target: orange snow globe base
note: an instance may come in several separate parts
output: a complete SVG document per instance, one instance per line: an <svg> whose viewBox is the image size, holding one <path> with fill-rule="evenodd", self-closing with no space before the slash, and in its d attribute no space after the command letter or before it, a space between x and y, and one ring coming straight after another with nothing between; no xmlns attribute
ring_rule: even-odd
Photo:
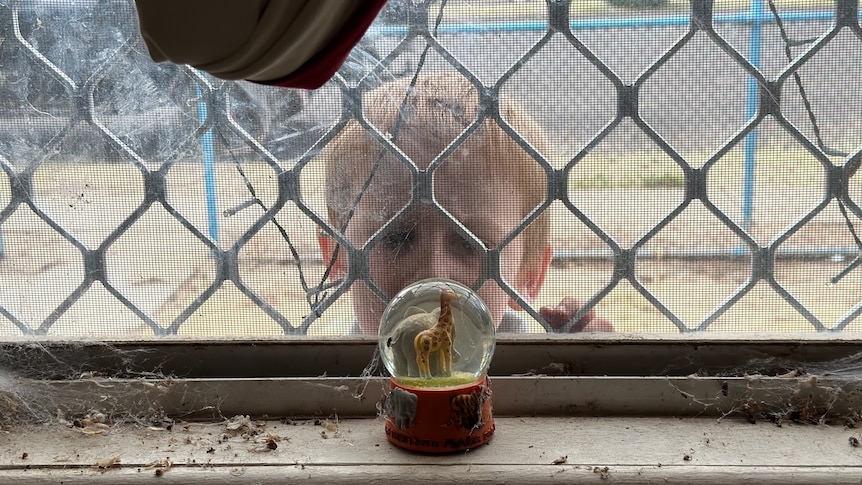
<svg viewBox="0 0 862 485"><path fill-rule="evenodd" d="M429 453L442 453L466 450L488 442L496 431L492 416L491 395L487 371L495 346L495 326L486 305L472 290L454 281L442 279L421 280L408 286L392 299L381 319L379 346L384 365L392 376L390 390L385 403L385 430L388 440L397 446L410 450Z"/></svg>
<svg viewBox="0 0 862 485"><path fill-rule="evenodd" d="M403 399L405 394L412 394L416 396L416 407L415 414L411 421L395 416L387 416L385 430L388 440L397 446L414 451L430 453L442 453L460 451L473 448L488 442L493 436L495 429L492 414L489 384L487 376L478 382L460 387L436 389L405 387L392 378L389 399Z"/></svg>

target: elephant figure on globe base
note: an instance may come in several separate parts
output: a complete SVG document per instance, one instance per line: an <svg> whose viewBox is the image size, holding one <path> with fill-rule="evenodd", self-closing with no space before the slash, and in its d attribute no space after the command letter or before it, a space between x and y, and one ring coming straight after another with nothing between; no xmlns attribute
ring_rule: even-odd
<svg viewBox="0 0 862 485"><path fill-rule="evenodd" d="M417 407L418 397L417 395L397 387L392 389L386 400L385 407L386 416L393 419L396 428L401 429L407 429L413 427Z"/></svg>

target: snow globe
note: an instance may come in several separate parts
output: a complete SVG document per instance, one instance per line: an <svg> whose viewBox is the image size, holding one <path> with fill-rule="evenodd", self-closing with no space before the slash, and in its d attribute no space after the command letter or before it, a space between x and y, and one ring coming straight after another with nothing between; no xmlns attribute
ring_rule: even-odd
<svg viewBox="0 0 862 485"><path fill-rule="evenodd" d="M399 447L415 451L436 453L466 450L488 442L495 430L491 410L491 395L487 373L495 347L495 325L488 308L475 292L455 281L443 279L427 279L409 285L392 298L381 318L378 343L383 363L390 375L390 390L385 403L386 422L385 427L388 440Z"/></svg>

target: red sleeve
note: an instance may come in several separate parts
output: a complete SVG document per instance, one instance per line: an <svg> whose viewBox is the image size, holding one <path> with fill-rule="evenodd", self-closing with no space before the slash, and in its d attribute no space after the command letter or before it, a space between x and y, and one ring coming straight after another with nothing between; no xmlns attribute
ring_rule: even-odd
<svg viewBox="0 0 862 485"><path fill-rule="evenodd" d="M332 77L345 61L350 52L359 41L385 4L387 0L368 0L368 9L358 9L354 17L340 37L310 59L298 69L292 73L282 78L264 82L263 84L294 88L315 89L323 85Z"/></svg>
<svg viewBox="0 0 862 485"><path fill-rule="evenodd" d="M219 78L234 80L242 79L263 84L294 88L315 89L327 82L342 65L353 48L360 40L385 4L385 0L183 0L136 0L140 32L151 56L157 62L168 61L192 66Z"/></svg>

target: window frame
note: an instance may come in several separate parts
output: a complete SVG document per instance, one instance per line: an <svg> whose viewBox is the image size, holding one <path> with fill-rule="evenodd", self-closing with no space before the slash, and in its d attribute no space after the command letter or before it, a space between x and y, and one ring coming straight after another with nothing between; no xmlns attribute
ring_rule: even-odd
<svg viewBox="0 0 862 485"><path fill-rule="evenodd" d="M581 467L583 480L604 479L609 463L620 476L636 481L651 476L684 482L700 476L724 483L752 471L766 470L776 482L799 476L804 481L852 478L858 480L858 467L843 453L834 454L837 467L822 465L814 475L793 460L835 449L838 436L847 451L849 430L862 407L859 378L847 371L862 354L862 336L826 331L800 334L714 334L710 333L654 334L505 335L499 338L490 371L495 415L505 433L531 430L568 444L592 435L595 450L612 452L607 457L635 456L621 466L598 453L572 459L571 467ZM434 461L416 455L398 455L388 463L375 462L375 476L362 466L371 445L385 443L378 414L389 384L381 369L370 369L377 343L376 337L324 338L187 339L178 337L91 342L32 335L0 343L0 377L15 385L0 392L0 403L15 406L22 423L61 412L71 418L96 411L109 415L120 453L130 456L121 476L128 482L152 478L140 472L151 456L136 447L143 414L154 413L217 432L220 423L235 415L277 418L356 419L357 450L314 479L328 484L338 475L344 482L371 476L383 480L401 473L413 482L416 464L425 464L421 472L452 479L471 471L473 455L445 457ZM796 435L812 438L769 447L773 426L752 428L748 440L774 453L743 467L729 459L711 468L664 467L648 462L653 448L682 417L689 434L705 433L717 422L732 420L743 422L802 423L806 431ZM549 454L542 463L499 463L524 451L503 438L495 453L476 460L476 465L513 481L543 482L564 468L552 462L564 454ZM236 458L217 461L222 471L246 459L254 463L251 474L276 482L305 467L297 462L255 460L253 452L239 450ZM43 460L31 471L24 454L13 454L0 469L0 477L48 481L59 466ZM61 431L43 421L23 434L48 452L84 445ZM86 454L69 466L95 480L117 483L117 476L95 468ZM640 426L651 422L642 437L627 433L612 435L626 444L605 441L594 430ZM637 279L626 258L636 251L624 249L614 282ZM712 2L692 1L692 22L711 16ZM549 22L559 26L569 19L556 2L548 2ZM326 453L314 431L295 440L315 452ZM298 187L294 169L277 172L291 190ZM836 184L846 166L836 167L829 181L836 193L847 189ZM702 171L689 186L698 194L704 191ZM835 2L845 13L858 6L856 1ZM758 257L772 257L772 248L759 248ZM636 94L630 86L619 86L619 93ZM583 434L559 434L560 426ZM91 252L93 266L102 253ZM208 480L208 475L195 475L196 481ZM763 280L772 273L758 270ZM592 298L590 309L604 293ZM16 435L12 450L22 443Z"/></svg>
<svg viewBox="0 0 862 485"><path fill-rule="evenodd" d="M489 371L497 416L736 416L751 420L829 422L856 415L862 407L858 378L845 370L862 354L862 339L831 334L781 335L702 335L617 335L585 334L576 338L551 334L506 336L499 340ZM74 416L96 409L120 417L139 414L142 402L166 415L195 420L216 420L237 414L277 417L326 416L333 413L345 417L375 417L389 387L383 366L374 367L377 338L366 336L347 341L335 339L215 340L190 342L180 339L117 342L21 341L2 343L0 366L44 396L45 401L34 404L45 410L61 409ZM810 416L798 417L799 407L808 405Z"/></svg>
<svg viewBox="0 0 862 485"><path fill-rule="evenodd" d="M372 359L378 341L370 335L349 341L332 339L222 340L188 342L180 339L112 342L17 341L0 344L0 367L43 400L33 404L46 411L64 410L69 421L95 411L108 414L110 426L91 437L59 417L47 423L17 424L7 429L6 455L0 461L0 478L32 484L77 478L96 483L137 483L166 475L186 483L208 483L215 479L279 483L295 479L310 483L351 483L361 480L414 483L418 473L428 479L448 481L495 477L508 483L591 482L613 479L637 483L654 480L666 483L746 483L754 477L762 483L857 483L859 434L854 421L862 407L859 376L851 370L862 354L862 339L832 334L782 335L696 335L517 335L500 337L490 371L496 432L489 445L462 453L433 456L409 453L387 443L378 408L388 386L387 377L358 375ZM230 420L239 414L256 420L261 434L237 435L225 433ZM144 402L151 417L168 420L122 419ZM278 451L262 448L256 436L279 436ZM749 369L751 373L721 375L730 369Z"/></svg>

